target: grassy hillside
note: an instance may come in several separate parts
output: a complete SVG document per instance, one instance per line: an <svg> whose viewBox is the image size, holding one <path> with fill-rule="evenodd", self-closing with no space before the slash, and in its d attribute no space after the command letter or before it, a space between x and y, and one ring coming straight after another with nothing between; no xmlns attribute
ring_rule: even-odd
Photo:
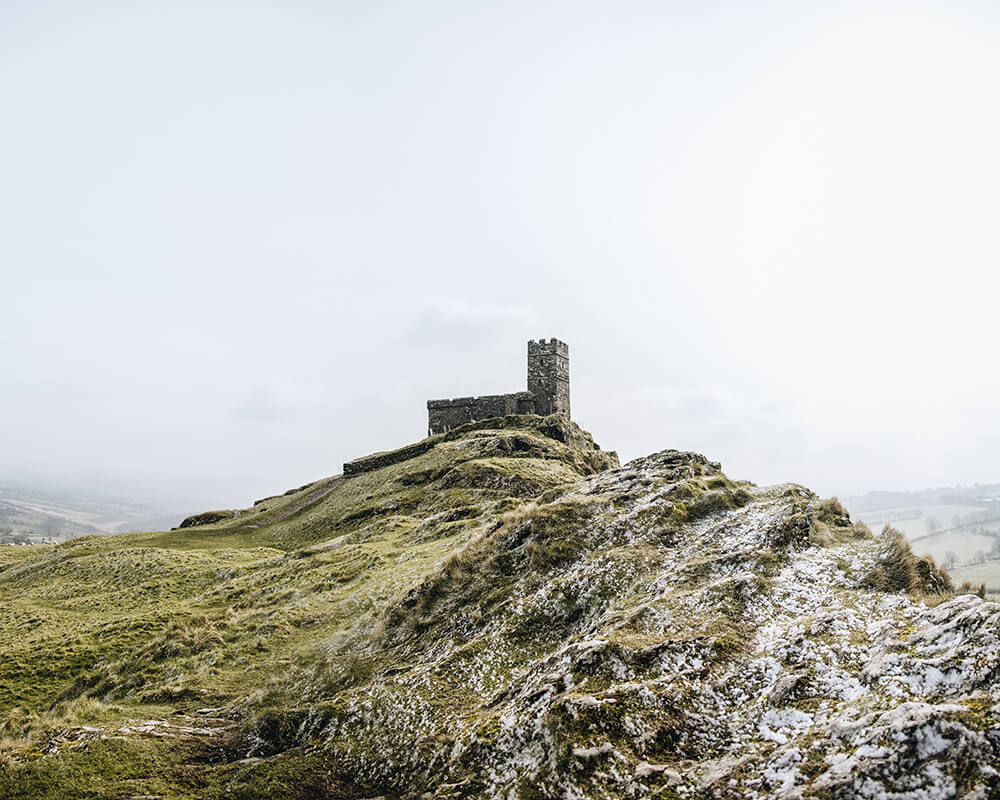
<svg viewBox="0 0 1000 800"><path fill-rule="evenodd" d="M695 454L666 451L621 467L580 429L561 418L514 417L471 424L427 443L414 458L348 479L331 477L241 510L210 512L171 532L82 538L59 546L0 549L0 796L7 798L433 797L464 798L759 796L794 787L820 797L849 796L847 779L898 792L912 786L969 791L998 785L979 765L996 761L1000 608L971 596L954 597L947 578L928 561L915 558L899 534L874 537L838 506L794 485L764 489L728 480L717 465ZM935 744L912 752L898 744L914 735Z"/></svg>
<svg viewBox="0 0 1000 800"><path fill-rule="evenodd" d="M497 518L546 490L615 464L575 427L559 419L516 420L525 427L504 429L472 424L459 436L437 437L437 446L417 459L351 479L328 478L237 512L225 512L217 523L161 533L82 537L62 545L0 549L0 715L7 765L0 774L9 796L65 797L64 777L53 781L50 771L80 772L79 780L66 777L75 792L110 798L145 793L184 796L195 789L181 773L163 776L164 764L193 748L211 753L224 728L228 747L244 709L227 707L225 720L201 709L243 702L294 664L321 658L324 646L353 629L431 573L442 560L466 543L487 518ZM199 791L226 793L233 766L199 769ZM113 735L123 726L159 719L170 736ZM86 748L76 748L78 732L60 738L61 732L81 723L102 730ZM118 767L105 776L107 750L114 751ZM52 748L66 751L66 759L38 758ZM173 727L207 729L214 733L177 733ZM121 769L135 769L121 786Z"/></svg>

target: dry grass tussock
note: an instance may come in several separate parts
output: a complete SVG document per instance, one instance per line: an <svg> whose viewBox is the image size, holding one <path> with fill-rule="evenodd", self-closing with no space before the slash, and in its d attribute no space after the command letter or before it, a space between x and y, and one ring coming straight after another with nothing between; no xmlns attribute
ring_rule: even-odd
<svg viewBox="0 0 1000 800"><path fill-rule="evenodd" d="M814 506L816 514L810 533L810 541L820 546L827 547L841 543L848 539L872 539L873 535L869 527L863 523L852 523L849 514L837 498L833 498L817 501Z"/></svg>
<svg viewBox="0 0 1000 800"><path fill-rule="evenodd" d="M953 593L954 589L950 578L944 570L936 565L934 559L928 556L919 557L914 554L904 535L898 530L886 524L882 532L882 537L885 542L883 554L878 564L866 577L867 584L878 590L888 592L906 592L918 594L945 595Z"/></svg>

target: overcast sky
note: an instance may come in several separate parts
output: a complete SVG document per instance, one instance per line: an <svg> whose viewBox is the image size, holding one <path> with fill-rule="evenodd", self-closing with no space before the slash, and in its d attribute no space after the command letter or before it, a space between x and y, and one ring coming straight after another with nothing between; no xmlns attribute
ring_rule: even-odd
<svg viewBox="0 0 1000 800"><path fill-rule="evenodd" d="M0 480L77 482L154 495L190 505L233 506L339 471L343 460L421 439L426 429L425 399L520 390L525 382L525 340L553 335L570 343L573 417L624 460L669 447L702 451L737 478L806 484L825 495L999 480L1000 204L1000 12L994 3L457 2L87 3L7 0L0 10Z"/></svg>

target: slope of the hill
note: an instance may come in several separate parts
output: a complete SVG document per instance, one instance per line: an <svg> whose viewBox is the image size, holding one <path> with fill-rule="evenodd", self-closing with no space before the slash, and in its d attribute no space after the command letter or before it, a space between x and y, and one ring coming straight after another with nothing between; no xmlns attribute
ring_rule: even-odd
<svg viewBox="0 0 1000 800"><path fill-rule="evenodd" d="M239 512L216 512L169 533L87 538L54 548L21 548L0 554L0 788L3 797L672 798L676 797L983 798L998 796L1000 753L1000 607L971 595L955 596L931 563L915 559L897 535L873 536L838 507L795 485L764 488L728 480L717 465L695 454L666 451L620 467L573 424L557 418L518 417L473 424L431 441L416 457L351 478L329 478Z"/></svg>

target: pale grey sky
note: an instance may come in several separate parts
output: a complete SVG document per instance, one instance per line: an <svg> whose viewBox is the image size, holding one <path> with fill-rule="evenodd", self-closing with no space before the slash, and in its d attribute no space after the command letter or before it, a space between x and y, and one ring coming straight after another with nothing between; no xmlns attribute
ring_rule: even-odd
<svg viewBox="0 0 1000 800"><path fill-rule="evenodd" d="M425 433L425 399L521 389L526 339L553 335L570 342L574 417L604 445L630 458L668 447L694 449L721 461L730 475L766 483L794 480L826 494L1000 480L997 345L1000 184L1000 11L990 2L697 3L639 2L92 3L7 1L0 9L0 480L48 480L120 486L189 503L231 506L339 471L342 460L416 440Z"/></svg>

